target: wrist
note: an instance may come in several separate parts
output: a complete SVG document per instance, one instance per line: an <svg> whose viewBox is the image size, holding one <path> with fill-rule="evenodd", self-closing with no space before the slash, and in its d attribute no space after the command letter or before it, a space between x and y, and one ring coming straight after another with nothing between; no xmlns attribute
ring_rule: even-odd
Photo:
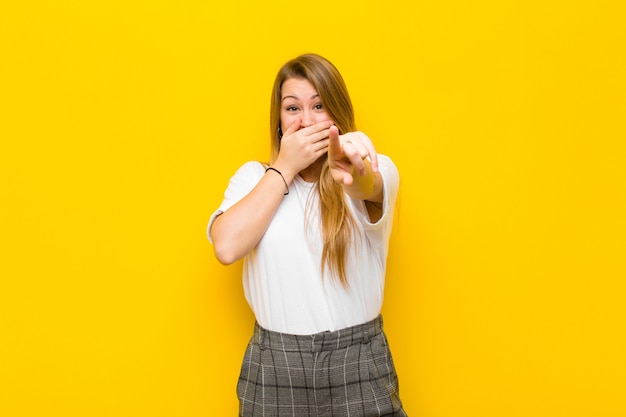
<svg viewBox="0 0 626 417"><path fill-rule="evenodd" d="M344 183L341 184L346 192L354 198L360 200L368 200L377 193L377 189L381 187L382 183L382 178L378 172L374 173L368 160L364 160L365 168L365 174L361 176L353 166L350 173L353 181L348 185Z"/></svg>
<svg viewBox="0 0 626 417"><path fill-rule="evenodd" d="M287 165L278 160L274 161L270 166L272 167L280 172L287 185L291 184L297 172L293 172Z"/></svg>
<svg viewBox="0 0 626 417"><path fill-rule="evenodd" d="M271 171L279 175L284 183L285 189L284 195L288 195L289 193L289 186L282 173L282 172L274 167L270 166L269 166L265 169L265 173L267 176L267 173Z"/></svg>

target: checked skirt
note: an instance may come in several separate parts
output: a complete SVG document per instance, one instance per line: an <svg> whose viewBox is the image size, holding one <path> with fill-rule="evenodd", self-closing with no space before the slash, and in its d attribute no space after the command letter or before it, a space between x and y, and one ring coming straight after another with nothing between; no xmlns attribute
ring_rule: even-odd
<svg viewBox="0 0 626 417"><path fill-rule="evenodd" d="M406 416L399 398L398 380L382 323L382 316L378 317L371 322L334 332L324 332L313 335L293 335L269 331L255 324L254 334L247 347L237 386L237 393L239 400L239 417L280 417L284 416L299 417L333 417Z"/></svg>

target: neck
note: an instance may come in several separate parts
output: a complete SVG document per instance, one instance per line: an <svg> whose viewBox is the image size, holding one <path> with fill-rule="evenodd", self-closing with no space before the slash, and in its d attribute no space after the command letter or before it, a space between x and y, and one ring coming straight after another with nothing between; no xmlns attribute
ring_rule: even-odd
<svg viewBox="0 0 626 417"><path fill-rule="evenodd" d="M299 172L300 177L307 182L314 182L318 181L321 173L322 167L324 162L324 158L320 158L308 167L303 170Z"/></svg>

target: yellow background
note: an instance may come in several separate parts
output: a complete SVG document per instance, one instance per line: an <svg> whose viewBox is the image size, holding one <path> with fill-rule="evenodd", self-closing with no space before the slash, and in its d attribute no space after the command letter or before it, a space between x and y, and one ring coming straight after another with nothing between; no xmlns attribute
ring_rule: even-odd
<svg viewBox="0 0 626 417"><path fill-rule="evenodd" d="M111 1L4 1L0 7L0 257L0 416L147 416L224 416L236 414L235 383L253 319L242 295L239 265L219 266L203 233L234 169L249 159L268 159L268 114L271 83L280 64L302 52L317 52L331 59L343 74L353 97L359 127L398 165L402 180L399 211L391 243L384 316L400 379L402 397L409 415L431 417L609 417L626 415L625 257L626 165L626 17L621 1L336 1L299 2Z"/></svg>

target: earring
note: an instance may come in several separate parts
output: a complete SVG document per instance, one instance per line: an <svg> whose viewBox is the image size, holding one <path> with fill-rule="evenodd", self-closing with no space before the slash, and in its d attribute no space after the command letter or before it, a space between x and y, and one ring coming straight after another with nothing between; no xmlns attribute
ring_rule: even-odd
<svg viewBox="0 0 626 417"><path fill-rule="evenodd" d="M278 130L278 139L281 140L283 135L283 133L281 127L279 127Z"/></svg>

